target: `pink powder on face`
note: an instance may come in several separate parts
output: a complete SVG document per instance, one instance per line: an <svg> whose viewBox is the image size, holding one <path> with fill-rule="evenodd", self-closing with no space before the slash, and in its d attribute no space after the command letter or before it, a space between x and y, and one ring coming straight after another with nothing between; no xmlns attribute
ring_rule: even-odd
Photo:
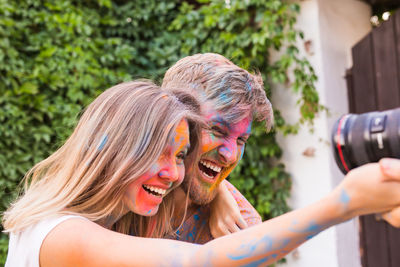
<svg viewBox="0 0 400 267"><path fill-rule="evenodd" d="M211 129L203 130L201 139L202 139L200 150L200 159L186 175L190 177L192 182L190 191L191 197L196 203L209 203L213 198L215 194L213 191L221 181L225 179L237 164L242 157L246 141L250 134L252 120L250 116L236 123L229 123L223 118L221 113L213 109L212 103L208 102L203 105L204 116L210 128ZM209 163L222 170L212 178L204 174L204 166L201 162Z"/></svg>
<svg viewBox="0 0 400 267"><path fill-rule="evenodd" d="M146 216L154 215L158 210L158 208L162 201L163 197L182 182L185 171L182 155L187 153L190 144L189 139L189 128L186 120L182 120L177 127L175 135L167 146L165 150L157 161L152 165L148 171L129 184L124 197L124 204L129 210L135 213Z"/></svg>

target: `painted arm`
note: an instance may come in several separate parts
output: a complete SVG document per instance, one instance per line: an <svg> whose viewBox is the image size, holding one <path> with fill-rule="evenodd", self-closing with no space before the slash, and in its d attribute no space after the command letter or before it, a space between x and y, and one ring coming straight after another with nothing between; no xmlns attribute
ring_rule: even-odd
<svg viewBox="0 0 400 267"><path fill-rule="evenodd" d="M220 183L216 199L211 203L211 207L209 225L211 234L215 238L239 231L248 227L262 223L261 217L255 209L241 193L230 183L226 179Z"/></svg>
<svg viewBox="0 0 400 267"><path fill-rule="evenodd" d="M228 182L224 180L221 183L218 188L218 193L214 200L210 203L210 212L209 225L210 231L213 237L216 238L239 231L248 227L247 223L242 216L240 207L239 207L237 202L232 193L228 188Z"/></svg>
<svg viewBox="0 0 400 267"><path fill-rule="evenodd" d="M41 266L131 266L136 265L157 266L161 265L174 266L212 265L241 266L248 264L252 266L263 266L273 263L304 242L330 226L344 221L358 215L388 211L400 205L400 173L394 178L398 181L388 181L382 173L378 164L369 164L350 172L339 186L331 193L323 199L312 205L286 214L245 230L213 240L203 246L171 240L147 239L124 235L107 230L89 221L77 219L71 219L62 223L50 232L43 244L40 254ZM394 163L400 167L400 160Z"/></svg>

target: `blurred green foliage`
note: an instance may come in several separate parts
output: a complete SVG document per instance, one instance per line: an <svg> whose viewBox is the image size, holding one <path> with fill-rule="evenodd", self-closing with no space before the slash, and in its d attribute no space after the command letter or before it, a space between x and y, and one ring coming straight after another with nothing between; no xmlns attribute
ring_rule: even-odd
<svg viewBox="0 0 400 267"><path fill-rule="evenodd" d="M271 83L291 83L293 88L299 95L299 110L302 116L301 122L311 123L316 113L321 110L314 84L317 78L308 61L300 57L295 42L302 34L293 28L300 6L276 0L196 0L139 0L135 1L119 0L0 0L0 206L3 212L17 195L16 187L27 170L55 150L70 133L81 110L103 90L120 82L137 78L148 78L160 81L167 68L182 57L201 52L214 52L222 54L243 68L261 71L269 96ZM288 125L276 110L275 115L275 129L267 135L261 123L253 126L253 137L249 140L244 158L229 179L240 189L265 219L287 212L286 200L290 193L291 181L282 164L277 161L283 152L275 140L276 131L282 130L284 134L295 133L300 124ZM7 249L7 237L3 234L0 239L0 263L4 263ZM274 62L269 61L271 51L282 51L280 58ZM294 72L294 81L289 81L288 70Z"/></svg>

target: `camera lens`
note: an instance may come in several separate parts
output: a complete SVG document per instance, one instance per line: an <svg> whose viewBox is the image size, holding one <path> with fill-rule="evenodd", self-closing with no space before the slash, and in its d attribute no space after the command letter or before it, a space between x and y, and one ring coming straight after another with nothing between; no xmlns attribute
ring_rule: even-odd
<svg viewBox="0 0 400 267"><path fill-rule="evenodd" d="M371 112L357 115L355 114L347 114L341 117L335 124L332 131L332 142L334 150L334 156L337 164L341 171L345 174L352 169L367 163L379 161L382 157L391 157L400 158L400 108L379 112Z"/></svg>

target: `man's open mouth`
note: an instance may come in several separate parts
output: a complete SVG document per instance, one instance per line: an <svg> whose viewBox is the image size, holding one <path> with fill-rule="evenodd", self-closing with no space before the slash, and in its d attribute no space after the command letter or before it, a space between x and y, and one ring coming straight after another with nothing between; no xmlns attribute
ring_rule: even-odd
<svg viewBox="0 0 400 267"><path fill-rule="evenodd" d="M222 168L209 161L201 160L200 161L198 165L200 170L204 176L210 179L214 179L221 171Z"/></svg>

